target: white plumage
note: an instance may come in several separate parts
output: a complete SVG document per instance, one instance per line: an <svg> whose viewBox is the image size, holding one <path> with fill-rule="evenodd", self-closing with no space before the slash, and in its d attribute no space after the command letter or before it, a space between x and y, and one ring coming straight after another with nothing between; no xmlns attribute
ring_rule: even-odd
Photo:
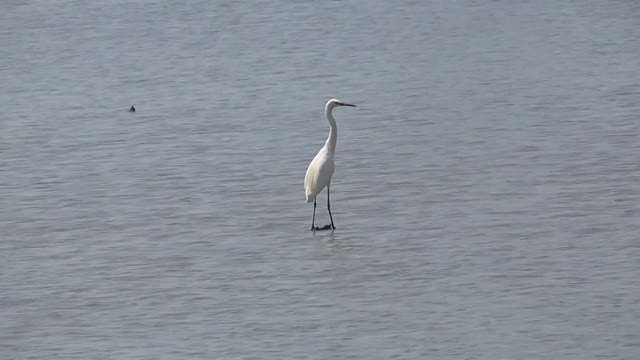
<svg viewBox="0 0 640 360"><path fill-rule="evenodd" d="M327 189L327 206L332 225L326 225L323 229L335 229L330 208L330 185L334 169L334 156L337 140L337 125L332 113L334 108L342 106L348 106L355 107L355 105L344 103L336 99L330 99L325 106L325 115L330 125L329 135L325 144L311 162L307 170L304 182L306 199L307 203L314 202L314 208L311 230L322 230L314 225L315 219L316 199L319 193L326 187Z"/></svg>
<svg viewBox="0 0 640 360"><path fill-rule="evenodd" d="M309 203L315 201L317 196L325 187L329 186L335 168L334 161L334 154L328 150L325 145L317 154L309 165L305 178L305 184L306 202Z"/></svg>

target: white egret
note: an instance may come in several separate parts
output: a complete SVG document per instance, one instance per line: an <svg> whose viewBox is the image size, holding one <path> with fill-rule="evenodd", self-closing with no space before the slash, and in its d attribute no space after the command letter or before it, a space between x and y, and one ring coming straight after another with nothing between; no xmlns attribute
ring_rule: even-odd
<svg viewBox="0 0 640 360"><path fill-rule="evenodd" d="M325 115L330 125L330 129L328 137L325 144L311 162L308 167L304 181L307 204L313 201L314 206L311 230L320 230L335 229L330 208L330 184L334 170L334 155L336 147L337 137L337 127L336 122L332 114L333 108L344 106L357 107L354 105L344 103L336 99L331 99L326 103L325 110ZM326 224L323 228L315 227L316 196L326 187L327 189L327 206L331 222L330 226Z"/></svg>

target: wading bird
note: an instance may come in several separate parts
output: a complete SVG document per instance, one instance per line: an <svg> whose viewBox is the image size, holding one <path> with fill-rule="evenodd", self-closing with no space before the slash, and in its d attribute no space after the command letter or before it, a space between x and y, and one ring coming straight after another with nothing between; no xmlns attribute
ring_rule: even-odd
<svg viewBox="0 0 640 360"><path fill-rule="evenodd" d="M336 99L330 99L325 106L325 115L330 125L330 129L328 137L325 144L311 162L308 167L304 181L307 204L313 201L314 206L311 230L320 230L335 229L330 207L330 184L334 170L334 155L336 147L337 137L337 127L336 122L332 114L334 108L343 106L356 107L355 105L344 103ZM331 224L321 228L315 226L316 196L326 187L327 189L327 208L330 216Z"/></svg>

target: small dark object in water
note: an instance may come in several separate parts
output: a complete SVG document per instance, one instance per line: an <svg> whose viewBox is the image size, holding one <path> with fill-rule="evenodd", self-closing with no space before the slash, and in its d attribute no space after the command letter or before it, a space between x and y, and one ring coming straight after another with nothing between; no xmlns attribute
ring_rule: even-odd
<svg viewBox="0 0 640 360"><path fill-rule="evenodd" d="M334 229L336 228L331 225L332 224L328 224L323 227L322 228L318 226L315 227L311 230L314 231L320 231L325 230Z"/></svg>
<svg viewBox="0 0 640 360"><path fill-rule="evenodd" d="M134 106L135 105L132 105L129 110L129 112L135 112L136 110Z"/></svg>

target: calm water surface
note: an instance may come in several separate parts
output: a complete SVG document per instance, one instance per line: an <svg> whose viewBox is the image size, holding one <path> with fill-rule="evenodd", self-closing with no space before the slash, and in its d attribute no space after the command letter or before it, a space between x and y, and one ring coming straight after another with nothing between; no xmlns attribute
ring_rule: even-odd
<svg viewBox="0 0 640 360"><path fill-rule="evenodd" d="M640 5L635 1L317 1L102 1L8 1L0 6L0 359L636 359L640 351ZM328 126L322 112L325 101L334 97L360 106L335 111L340 128L332 193L336 232L309 232L312 207L304 202L303 180L307 164L326 140ZM323 195L317 223L328 222ZM134 103L138 110L134 115L126 111Z"/></svg>

